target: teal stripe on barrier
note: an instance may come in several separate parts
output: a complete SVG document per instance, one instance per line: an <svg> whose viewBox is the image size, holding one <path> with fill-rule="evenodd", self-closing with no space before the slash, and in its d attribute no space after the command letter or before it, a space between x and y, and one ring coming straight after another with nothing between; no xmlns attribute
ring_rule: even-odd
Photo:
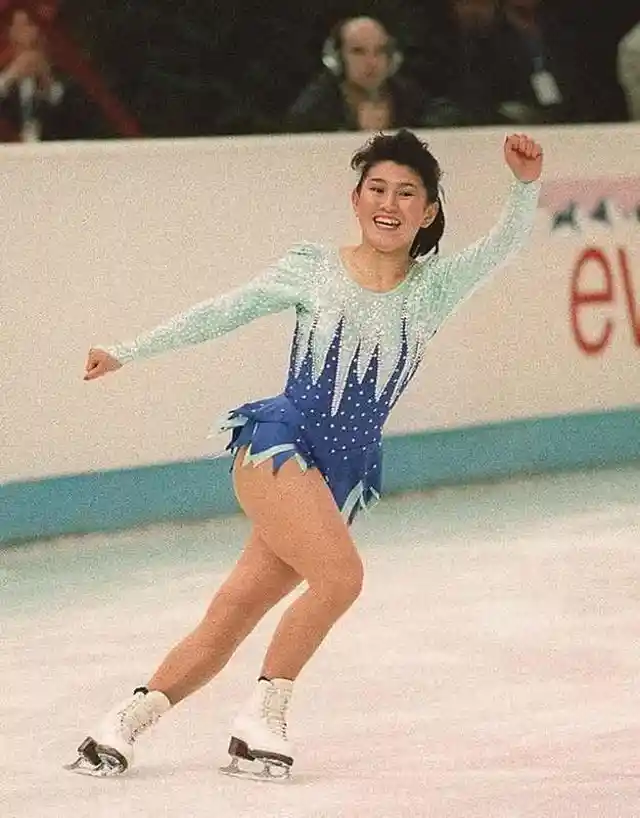
<svg viewBox="0 0 640 818"><path fill-rule="evenodd" d="M389 440L390 445L384 484L387 493L438 485L504 477L516 474L608 466L640 459L640 407L614 411L528 419L429 433L399 436Z"/></svg>
<svg viewBox="0 0 640 818"><path fill-rule="evenodd" d="M529 419L441 431L389 436L385 439L383 483L385 494L421 489L439 485L505 477L516 474L605 466L640 459L640 407L608 412ZM57 477L0 485L0 544L62 535L115 530L169 520L198 519L237 512L238 508L232 490L229 472L230 461L227 457Z"/></svg>

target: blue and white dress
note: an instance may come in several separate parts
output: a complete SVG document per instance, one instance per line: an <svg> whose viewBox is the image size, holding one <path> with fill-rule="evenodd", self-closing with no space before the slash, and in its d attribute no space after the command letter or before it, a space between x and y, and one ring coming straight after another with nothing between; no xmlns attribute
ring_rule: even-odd
<svg viewBox="0 0 640 818"><path fill-rule="evenodd" d="M382 433L387 416L418 369L426 344L463 298L523 244L534 222L540 184L514 181L502 218L487 236L451 257L429 256L413 262L405 279L390 292L366 290L350 278L336 249L308 243L295 246L266 272L243 287L201 303L130 342L103 348L123 363L213 339L259 317L295 307L297 318L284 393L246 404L230 411L222 428L232 432L228 449L235 453L246 446L245 464L258 464L271 459L275 471L292 457L303 471L313 466L321 472L345 520L351 524L357 512L379 499L381 491Z"/></svg>

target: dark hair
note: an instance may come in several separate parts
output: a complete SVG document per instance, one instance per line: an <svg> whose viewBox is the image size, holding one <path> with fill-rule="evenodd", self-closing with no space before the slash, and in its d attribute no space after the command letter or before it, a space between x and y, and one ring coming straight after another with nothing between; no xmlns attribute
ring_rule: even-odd
<svg viewBox="0 0 640 818"><path fill-rule="evenodd" d="M438 203L438 212L435 219L428 227L419 229L410 250L410 257L415 258L432 252L437 254L439 250L439 243L445 228L445 221L440 184L442 174L439 164L428 148L428 144L407 129L402 129L393 135L378 133L353 155L350 166L361 174L356 188L359 192L371 168L381 162L390 161L410 168L419 175L424 185L429 203Z"/></svg>

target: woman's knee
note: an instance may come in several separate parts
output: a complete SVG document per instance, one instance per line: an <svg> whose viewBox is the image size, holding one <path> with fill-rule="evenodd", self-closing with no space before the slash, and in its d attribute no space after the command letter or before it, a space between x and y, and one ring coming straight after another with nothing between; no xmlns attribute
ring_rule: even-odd
<svg viewBox="0 0 640 818"><path fill-rule="evenodd" d="M351 606L361 594L364 580L364 571L362 561L356 556L347 563L338 563L333 570L325 573L323 577L316 583L310 583L310 587L320 594L337 607L345 609Z"/></svg>

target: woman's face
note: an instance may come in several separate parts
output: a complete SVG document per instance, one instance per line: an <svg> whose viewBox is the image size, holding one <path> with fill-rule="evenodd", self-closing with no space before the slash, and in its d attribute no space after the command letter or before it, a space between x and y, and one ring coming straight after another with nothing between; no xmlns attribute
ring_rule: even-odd
<svg viewBox="0 0 640 818"><path fill-rule="evenodd" d="M352 197L353 207L360 224L364 241L374 248L382 252L409 251L419 228L428 226L434 220L438 210L438 204L428 202L426 189L419 175L409 167L399 165L392 161L383 161L371 167L359 190L354 190Z"/></svg>

